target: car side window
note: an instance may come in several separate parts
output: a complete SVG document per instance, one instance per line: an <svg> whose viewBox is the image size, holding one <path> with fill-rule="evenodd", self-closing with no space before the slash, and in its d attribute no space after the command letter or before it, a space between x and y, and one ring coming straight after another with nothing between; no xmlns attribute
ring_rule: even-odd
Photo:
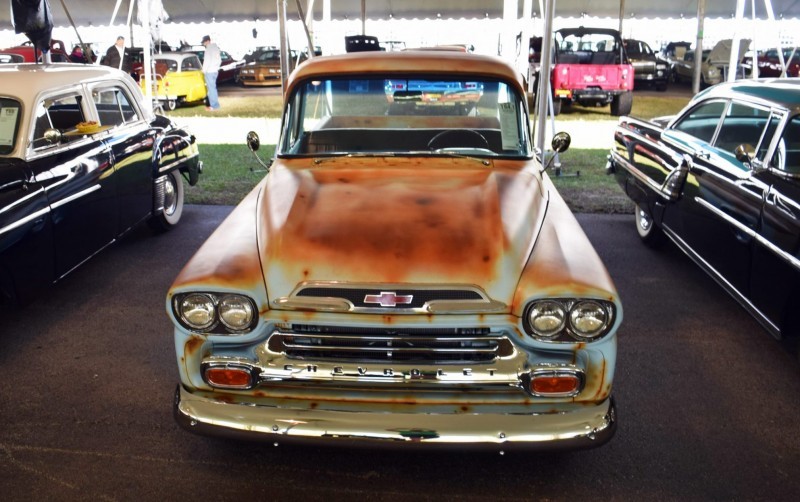
<svg viewBox="0 0 800 502"><path fill-rule="evenodd" d="M789 121L784 129L776 150L770 163L771 166L789 174L800 174L800 117L796 116Z"/></svg>
<svg viewBox="0 0 800 502"><path fill-rule="evenodd" d="M97 89L93 91L93 99L98 112L99 121L100 125L111 126L118 126L138 120L138 115L127 92L120 87L112 87L114 88Z"/></svg>
<svg viewBox="0 0 800 502"><path fill-rule="evenodd" d="M716 139L714 146L733 155L739 145L749 145L754 148L758 146L767 125L770 113L767 109L755 107L747 104L732 102L723 118L722 125Z"/></svg>
<svg viewBox="0 0 800 502"><path fill-rule="evenodd" d="M725 101L712 101L699 105L686 114L673 126L673 130L680 131L699 139L710 143L713 138L722 114L727 104Z"/></svg>
<svg viewBox="0 0 800 502"><path fill-rule="evenodd" d="M42 149L53 145L44 139L45 133L48 129L57 129L63 133L74 131L77 124L86 120L82 103L83 97L77 93L47 98L37 104L35 112L35 126L32 141L32 145L35 150Z"/></svg>

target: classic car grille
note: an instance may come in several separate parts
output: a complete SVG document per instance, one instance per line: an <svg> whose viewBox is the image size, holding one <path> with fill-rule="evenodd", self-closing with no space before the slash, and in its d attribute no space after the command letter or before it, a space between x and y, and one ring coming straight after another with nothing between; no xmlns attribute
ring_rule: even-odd
<svg viewBox="0 0 800 502"><path fill-rule="evenodd" d="M370 328L319 326L294 324L291 332L276 332L270 338L268 344L271 351L283 353L289 358L307 360L316 360L372 362L393 362L431 364L439 363L444 364L487 363L512 353L513 349L508 339L502 335L492 335L487 328L432 329L422 328L380 329Z"/></svg>
<svg viewBox="0 0 800 502"><path fill-rule="evenodd" d="M399 297L408 296L412 297L411 303L405 304L399 304L394 308L403 308L410 309L423 307L428 302L440 300L456 301L475 300L486 300L478 291L459 289L398 289L391 292ZM296 296L307 297L324 297L343 298L349 300L356 308L381 308L381 305L374 303L364 303L367 295L379 295L387 289L347 288L317 287L308 287L297 292Z"/></svg>

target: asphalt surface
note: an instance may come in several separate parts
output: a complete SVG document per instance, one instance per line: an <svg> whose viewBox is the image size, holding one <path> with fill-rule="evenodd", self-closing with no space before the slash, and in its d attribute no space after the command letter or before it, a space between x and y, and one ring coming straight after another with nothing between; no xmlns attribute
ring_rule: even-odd
<svg viewBox="0 0 800 502"><path fill-rule="evenodd" d="M167 234L154 236L144 227L115 244L21 310L0 311L0 498L4 500L245 500L246 496L266 500L577 500L800 500L800 445L797 422L800 415L800 363L673 246L655 252L638 243L631 216L579 215L579 219L602 256L620 291L624 305L615 388L620 429L610 443L598 449L552 454L423 453L275 446L195 436L177 427L172 416L172 400L177 374L170 324L165 312L165 293L178 271L205 238L230 211L231 207L187 206L180 226Z"/></svg>

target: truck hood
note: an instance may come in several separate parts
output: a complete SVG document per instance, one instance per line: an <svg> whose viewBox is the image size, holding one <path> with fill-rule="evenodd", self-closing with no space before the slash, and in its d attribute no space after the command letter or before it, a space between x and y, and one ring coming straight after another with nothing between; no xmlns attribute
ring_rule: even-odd
<svg viewBox="0 0 800 502"><path fill-rule="evenodd" d="M721 65L719 64L727 65L729 62L731 51L733 47L733 43L732 39L725 39L718 42L710 52L707 59L710 64ZM741 61L751 42L751 39L739 39L738 61Z"/></svg>
<svg viewBox="0 0 800 502"><path fill-rule="evenodd" d="M520 169L520 162L498 161L488 167L476 159L429 157L401 158L389 157L343 158L319 159L278 160L273 167L259 202L259 246L265 283L273 306L293 297L300 288L319 285L350 288L363 285L368 289L410 289L440 287L476 287L483 291L495 305L509 306L545 214L546 201L535 163Z"/></svg>

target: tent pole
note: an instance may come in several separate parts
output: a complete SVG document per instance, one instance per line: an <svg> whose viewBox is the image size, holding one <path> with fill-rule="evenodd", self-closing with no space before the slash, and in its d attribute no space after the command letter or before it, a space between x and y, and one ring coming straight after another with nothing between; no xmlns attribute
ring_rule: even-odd
<svg viewBox="0 0 800 502"><path fill-rule="evenodd" d="M620 0L619 17L619 21L618 30L620 34L621 38L622 37L623 29L623 22L625 14L625 0Z"/></svg>
<svg viewBox="0 0 800 502"><path fill-rule="evenodd" d="M553 20L556 0L545 0L545 12L543 17L544 23L544 30L542 36L541 64L539 74L539 87L537 91L537 121L536 130L537 138L535 146L539 150L540 158L544 166L544 151L546 120L550 95L550 80L553 37Z"/></svg>
<svg viewBox="0 0 800 502"><path fill-rule="evenodd" d="M281 73L282 91L285 92L287 78L290 70L289 61L289 54L287 30L286 4L286 0L277 0L277 9L280 33L280 61Z"/></svg>
<svg viewBox="0 0 800 502"><path fill-rule="evenodd" d="M697 94L699 90L703 50L704 22L706 7L706 0L698 0L697 19L697 35L695 49L694 68L692 86L693 94Z"/></svg>
<svg viewBox="0 0 800 502"><path fill-rule="evenodd" d="M731 48L729 56L729 60L726 81L731 82L736 81L739 57L740 35L738 29L734 28L734 31L731 43ZM736 22L733 26L741 26L744 14L745 0L737 0L736 7L736 12L735 16Z"/></svg>

